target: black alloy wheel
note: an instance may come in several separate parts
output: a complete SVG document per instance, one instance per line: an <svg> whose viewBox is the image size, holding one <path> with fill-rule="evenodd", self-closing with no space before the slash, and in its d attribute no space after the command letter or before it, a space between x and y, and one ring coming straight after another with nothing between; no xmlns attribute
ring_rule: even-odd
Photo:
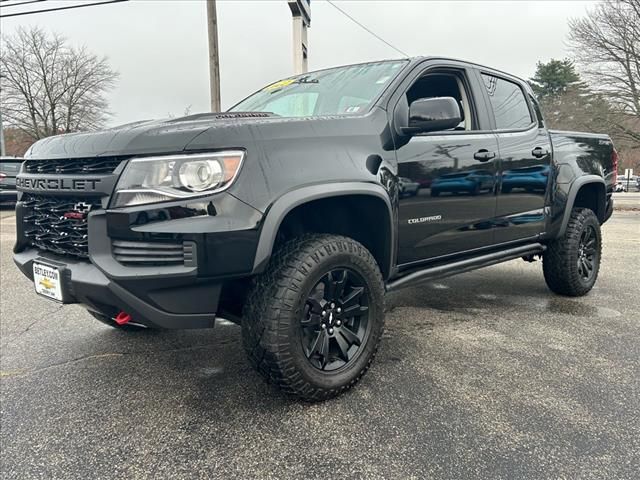
<svg viewBox="0 0 640 480"><path fill-rule="evenodd" d="M358 356L361 347L366 341L369 330L368 306L369 298L364 279L356 272L346 268L332 269L316 283L307 298L303 317L300 322L302 344L306 357L313 366L324 371L332 371L343 367Z"/></svg>
<svg viewBox="0 0 640 480"><path fill-rule="evenodd" d="M563 295L572 296L581 296L587 294L593 287L597 279L601 258L602 240L599 219L592 210L585 208L573 208L564 234L547 243L547 248L543 255L543 270L546 283L553 292Z"/></svg>
<svg viewBox="0 0 640 480"><path fill-rule="evenodd" d="M577 261L578 267L578 272L584 281L590 281L596 270L595 266L598 259L597 240L596 233L592 225L587 225L581 234L578 252L578 257Z"/></svg>
<svg viewBox="0 0 640 480"><path fill-rule="evenodd" d="M384 282L376 259L363 245L351 238L329 234L307 234L284 243L275 251L267 268L256 280L247 297L243 313L242 326L243 345L251 363L264 378L286 392L308 401L319 401L334 397L356 385L368 370L375 356L384 327Z"/></svg>

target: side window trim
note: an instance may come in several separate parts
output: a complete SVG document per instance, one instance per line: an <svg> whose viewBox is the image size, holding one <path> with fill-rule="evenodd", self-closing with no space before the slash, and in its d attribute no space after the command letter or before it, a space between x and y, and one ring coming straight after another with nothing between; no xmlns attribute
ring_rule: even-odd
<svg viewBox="0 0 640 480"><path fill-rule="evenodd" d="M469 93L468 93L470 89L465 86L464 81L465 80L456 75L456 80L461 96L464 118L465 131L476 130L471 127L478 126L477 117L475 113L478 109L472 108L472 101Z"/></svg>
<svg viewBox="0 0 640 480"><path fill-rule="evenodd" d="M545 120L542 114L541 109L539 104L535 98L532 93L528 92L527 97L533 108L539 128L546 128Z"/></svg>
<svg viewBox="0 0 640 480"><path fill-rule="evenodd" d="M512 79L488 70L478 69L478 79L482 87L485 99L486 107L491 117L493 125L493 131L497 133L503 133L526 132L539 127L538 115L536 113L533 109L526 90L519 81ZM520 89L528 109L531 122L526 127L520 128L501 129L497 127L494 110L482 78L483 74L489 76L514 84Z"/></svg>

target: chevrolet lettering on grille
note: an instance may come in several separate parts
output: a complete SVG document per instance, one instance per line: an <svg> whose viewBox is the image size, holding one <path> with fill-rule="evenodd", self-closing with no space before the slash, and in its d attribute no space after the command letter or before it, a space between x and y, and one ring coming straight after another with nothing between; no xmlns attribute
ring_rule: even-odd
<svg viewBox="0 0 640 480"><path fill-rule="evenodd" d="M16 185L18 189L31 190L54 191L95 191L102 179L96 178L46 178L24 177L17 176L16 181Z"/></svg>

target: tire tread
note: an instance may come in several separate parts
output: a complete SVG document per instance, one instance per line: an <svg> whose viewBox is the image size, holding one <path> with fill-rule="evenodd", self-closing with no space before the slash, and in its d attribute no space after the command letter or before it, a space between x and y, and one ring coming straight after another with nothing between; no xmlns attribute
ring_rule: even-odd
<svg viewBox="0 0 640 480"><path fill-rule="evenodd" d="M285 392L309 401L320 401L336 396L354 386L368 370L376 354L381 333L374 339L376 343L366 364L348 384L334 389L319 388L304 379L295 366L293 357L286 348L289 334L289 322L279 320L284 314L291 313L298 301L299 289L309 271L314 265L320 263L329 253L346 252L357 256L368 264L376 273L376 289L383 294L383 280L376 261L366 248L351 238L337 235L322 234L299 236L286 243L274 253L265 272L257 278L245 302L242 324L243 345L251 364L268 382L275 385Z"/></svg>
<svg viewBox="0 0 640 480"><path fill-rule="evenodd" d="M585 224L594 221L598 227L598 263L601 257L601 244L599 230L599 222L594 212L586 208L574 208L572 212L564 235L549 243L543 257L543 269L545 281L550 289L555 293L566 296L582 296L590 291L597 278L597 271L595 277L589 285L585 285L580 279L577 272L577 268L573 265L572 256L573 251L579 248L580 237Z"/></svg>

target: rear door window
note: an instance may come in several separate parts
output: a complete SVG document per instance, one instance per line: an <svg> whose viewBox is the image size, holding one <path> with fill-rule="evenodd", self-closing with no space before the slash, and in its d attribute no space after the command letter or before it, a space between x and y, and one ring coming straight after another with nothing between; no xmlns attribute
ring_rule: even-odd
<svg viewBox="0 0 640 480"><path fill-rule="evenodd" d="M506 130L523 129L529 127L533 122L532 116L523 91L521 87L513 82L487 74L481 74L490 100L494 115L497 130Z"/></svg>

